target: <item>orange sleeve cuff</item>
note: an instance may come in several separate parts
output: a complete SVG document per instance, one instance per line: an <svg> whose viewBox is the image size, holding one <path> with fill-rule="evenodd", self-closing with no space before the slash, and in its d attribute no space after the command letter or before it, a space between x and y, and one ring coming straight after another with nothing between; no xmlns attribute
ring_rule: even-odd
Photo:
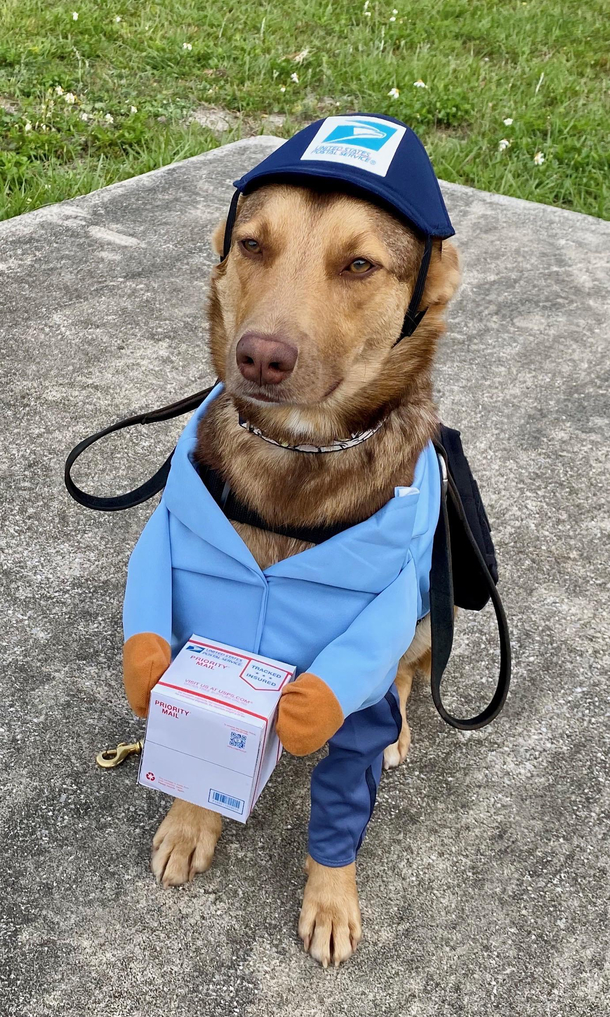
<svg viewBox="0 0 610 1017"><path fill-rule="evenodd" d="M311 673L304 673L295 681L284 687L280 700L276 728L280 740L287 751L296 756L307 755L322 747L341 726L344 719L340 705L335 695L322 679Z"/></svg>
<svg viewBox="0 0 610 1017"><path fill-rule="evenodd" d="M166 640L154 633L137 633L129 638L123 645L123 675L126 694L130 706L138 716L145 717L148 711L150 692L171 662L171 650Z"/></svg>

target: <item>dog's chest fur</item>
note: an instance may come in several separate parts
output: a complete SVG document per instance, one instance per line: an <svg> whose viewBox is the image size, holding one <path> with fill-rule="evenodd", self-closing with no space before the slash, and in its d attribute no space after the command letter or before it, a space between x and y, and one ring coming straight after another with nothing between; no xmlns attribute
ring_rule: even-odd
<svg viewBox="0 0 610 1017"><path fill-rule="evenodd" d="M330 453L311 454L278 448L239 427L237 413L228 395L222 394L212 404L199 426L195 459L214 468L227 480L237 497L274 525L315 526L340 521L356 524L377 511L392 497L395 486L411 484L417 458L436 428L436 415L431 401L427 400L418 405L400 406L392 412L378 432L357 447ZM309 543L240 523L233 523L261 569L311 547Z"/></svg>

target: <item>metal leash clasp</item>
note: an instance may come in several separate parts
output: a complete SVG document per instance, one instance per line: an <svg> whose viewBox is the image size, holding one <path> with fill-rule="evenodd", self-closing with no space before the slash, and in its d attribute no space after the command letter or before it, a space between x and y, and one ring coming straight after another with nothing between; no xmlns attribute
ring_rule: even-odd
<svg viewBox="0 0 610 1017"><path fill-rule="evenodd" d="M441 483L443 494L445 494L447 490L448 484L448 472L446 460L444 456L437 452L437 456L439 464L441 476Z"/></svg>
<svg viewBox="0 0 610 1017"><path fill-rule="evenodd" d="M113 749L107 749L102 751L96 755L96 761L97 765L103 768L114 768L122 764L128 756L141 754L144 743L140 740L133 743L120 743Z"/></svg>

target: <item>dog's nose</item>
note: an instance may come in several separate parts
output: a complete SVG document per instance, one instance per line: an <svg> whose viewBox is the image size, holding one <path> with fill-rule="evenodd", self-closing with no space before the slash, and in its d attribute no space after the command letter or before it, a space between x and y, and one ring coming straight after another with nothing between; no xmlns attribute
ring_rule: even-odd
<svg viewBox="0 0 610 1017"><path fill-rule="evenodd" d="M266 336L251 332L245 334L239 341L236 348L236 358L239 369L244 378L260 385L277 385L291 374L296 363L298 351L295 347L272 335Z"/></svg>

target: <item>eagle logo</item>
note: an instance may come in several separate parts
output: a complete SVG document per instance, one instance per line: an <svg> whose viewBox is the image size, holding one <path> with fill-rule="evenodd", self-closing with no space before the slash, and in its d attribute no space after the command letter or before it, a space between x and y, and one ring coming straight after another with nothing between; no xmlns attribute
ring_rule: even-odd
<svg viewBox="0 0 610 1017"><path fill-rule="evenodd" d="M367 148L374 151L379 151L396 133L397 128L389 124L382 125L378 123L374 124L363 119L354 119L336 126L320 143L325 144L331 143L356 146L362 148Z"/></svg>

